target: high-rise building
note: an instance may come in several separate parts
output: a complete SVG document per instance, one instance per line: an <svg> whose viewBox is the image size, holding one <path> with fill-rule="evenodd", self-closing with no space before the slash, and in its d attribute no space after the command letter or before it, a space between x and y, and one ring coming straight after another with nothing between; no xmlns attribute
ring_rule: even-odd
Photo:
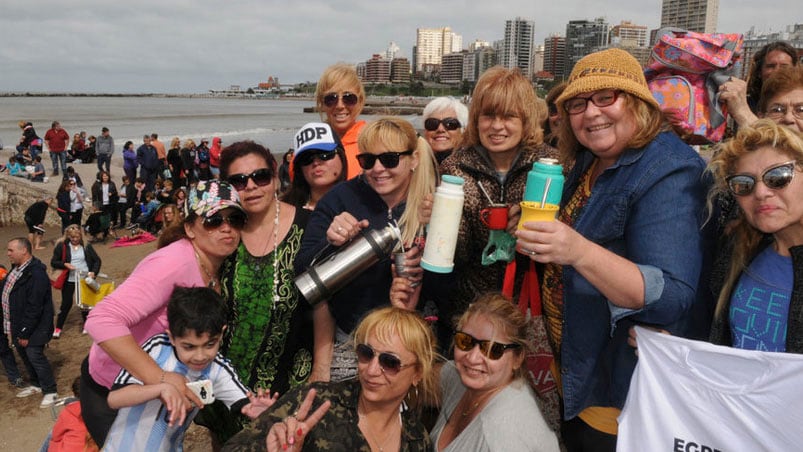
<svg viewBox="0 0 803 452"><path fill-rule="evenodd" d="M660 27L675 27L697 32L708 33L716 33L718 12L719 0L663 0L662 5L661 23Z"/></svg>
<svg viewBox="0 0 803 452"><path fill-rule="evenodd" d="M544 59L543 70L552 74L557 79L565 79L569 75L566 71L566 38L558 35L552 35L544 39Z"/></svg>
<svg viewBox="0 0 803 452"><path fill-rule="evenodd" d="M446 84L459 84L463 79L464 58L468 55L468 51L462 51L444 55L442 58L440 77L440 82Z"/></svg>
<svg viewBox="0 0 803 452"><path fill-rule="evenodd" d="M586 20L575 20L568 23L566 29L566 67L564 71L565 76L568 77L575 64L583 57L594 52L607 48L609 41L609 25L604 18L597 18L592 21Z"/></svg>
<svg viewBox="0 0 803 452"><path fill-rule="evenodd" d="M532 57L531 62L531 70L533 74L543 71L544 63L544 48L543 44L539 45L534 45Z"/></svg>
<svg viewBox="0 0 803 452"><path fill-rule="evenodd" d="M430 72L439 70L442 61L441 60L443 55L460 51L462 47L462 36L453 33L449 27L444 27L440 28L417 28L416 44L414 48L414 60L416 72Z"/></svg>
<svg viewBox="0 0 803 452"><path fill-rule="evenodd" d="M386 83L390 81L391 65L391 61L380 54L374 54L371 59L367 60L365 63L365 75L362 80L365 83Z"/></svg>
<svg viewBox="0 0 803 452"><path fill-rule="evenodd" d="M393 83L409 83L411 78L410 74L411 68L410 61L406 58L399 57L392 59L391 64L390 81Z"/></svg>
<svg viewBox="0 0 803 452"><path fill-rule="evenodd" d="M642 25L637 25L627 21L621 21L621 23L612 27L610 33L610 43L615 43L622 46L643 47L647 46L647 27Z"/></svg>
<svg viewBox="0 0 803 452"><path fill-rule="evenodd" d="M499 61L501 65L507 68L519 68L528 79L531 78L532 72L531 64L534 32L534 22L518 17L514 19L506 21L504 38Z"/></svg>

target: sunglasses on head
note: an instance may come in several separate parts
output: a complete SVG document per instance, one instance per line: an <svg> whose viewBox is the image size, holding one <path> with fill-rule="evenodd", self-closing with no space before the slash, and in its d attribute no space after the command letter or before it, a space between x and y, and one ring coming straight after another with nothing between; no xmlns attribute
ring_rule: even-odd
<svg viewBox="0 0 803 452"><path fill-rule="evenodd" d="M383 373L394 375L401 371L403 368L415 365L415 363L403 364L398 356L385 352L378 353L378 362ZM357 344L356 349L356 353L359 363L366 364L370 363L377 354L372 347L366 344Z"/></svg>
<svg viewBox="0 0 803 452"><path fill-rule="evenodd" d="M258 186L264 186L270 184L273 179L273 171L269 168L263 168L254 171L250 174L235 174L228 177L228 182L238 191L243 190L247 187L249 178Z"/></svg>
<svg viewBox="0 0 803 452"><path fill-rule="evenodd" d="M433 118L429 118L424 121L424 128L428 131L435 131L439 128L440 124L443 124L444 128L449 131L457 130L461 127L461 123L455 118L447 118L441 119Z"/></svg>
<svg viewBox="0 0 803 452"><path fill-rule="evenodd" d="M313 163L314 159L318 158L317 159L323 162L328 161L334 158L336 154L336 151L330 151L315 150L309 151L303 153L297 157L296 162L301 166L307 166Z"/></svg>
<svg viewBox="0 0 803 452"><path fill-rule="evenodd" d="M379 154L364 153L356 155L359 163L359 164L362 169L368 170L373 168L377 159L378 159L384 168L389 169L396 168L399 164L401 156L412 155L414 151L409 149L408 151L398 152L387 152Z"/></svg>
<svg viewBox="0 0 803 452"><path fill-rule="evenodd" d="M761 175L761 179L768 188L774 190L779 190L787 186L794 178L796 161L790 161L767 169ZM749 174L736 174L726 178L729 189L735 196L747 196L753 192L757 183L756 177Z"/></svg>
<svg viewBox="0 0 803 452"><path fill-rule="evenodd" d="M341 99L344 105L349 106L353 106L357 104L359 100L357 94L346 92L342 94L332 93L326 94L323 98L323 103L325 106L331 108L338 104L338 99Z"/></svg>
<svg viewBox="0 0 803 452"><path fill-rule="evenodd" d="M487 340L479 340L468 334L463 332L457 332L454 336L454 343L456 348L465 352L470 352L477 345L479 345L480 352L485 356L492 360L497 360L501 358L506 350L520 348L521 344L505 344Z"/></svg>
<svg viewBox="0 0 803 452"><path fill-rule="evenodd" d="M224 222L234 229L241 230L245 225L247 221L247 215L240 211L234 210L226 216L222 212L218 212L211 216L203 218L203 227L208 230L213 230L221 227Z"/></svg>

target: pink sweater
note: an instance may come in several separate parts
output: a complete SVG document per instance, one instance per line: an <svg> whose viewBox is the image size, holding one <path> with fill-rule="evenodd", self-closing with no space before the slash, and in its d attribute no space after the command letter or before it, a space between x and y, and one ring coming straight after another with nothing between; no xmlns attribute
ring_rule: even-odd
<svg viewBox="0 0 803 452"><path fill-rule="evenodd" d="M90 374L97 383L109 388L122 368L97 344L111 339L132 334L136 342L140 345L153 335L165 332L168 326L166 312L167 302L175 286L196 287L204 285L191 242L185 238L152 253L144 258L125 281L91 311L85 325L86 329L94 341L89 354L89 366Z"/></svg>

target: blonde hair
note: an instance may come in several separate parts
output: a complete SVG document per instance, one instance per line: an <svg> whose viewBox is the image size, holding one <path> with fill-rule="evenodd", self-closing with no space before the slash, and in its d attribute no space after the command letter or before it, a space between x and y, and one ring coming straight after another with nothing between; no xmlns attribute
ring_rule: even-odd
<svg viewBox="0 0 803 452"><path fill-rule="evenodd" d="M398 336L403 346L417 357L416 367L421 373L420 386L416 387L411 398L408 392L408 401L411 407L419 409L423 406L437 406L438 384L434 367L437 356L436 349L436 340L431 328L416 311L410 311L394 307L384 307L372 311L359 323L354 332L354 346L366 343L369 336L373 336L378 340L384 343L392 342L394 336Z"/></svg>
<svg viewBox="0 0 803 452"><path fill-rule="evenodd" d="M358 138L358 147L361 153L366 153L375 148L380 146L397 152L411 150L418 159L418 166L413 169L406 199L406 207L399 221L399 226L402 231L402 244L412 244L421 223L419 208L427 194L434 193L437 176L436 165L434 155L426 140L417 136L416 131L410 123L396 117L381 117L363 128Z"/></svg>
<svg viewBox="0 0 803 452"><path fill-rule="evenodd" d="M196 143L191 139L187 139L184 144L184 148L190 149L194 149L196 147Z"/></svg>
<svg viewBox="0 0 803 452"><path fill-rule="evenodd" d="M714 185L709 194L707 203L710 211L715 199L728 193L727 177L733 174L740 159L749 153L768 146L774 148L778 153L786 155L795 160L799 166L803 165L803 138L795 132L768 119L761 119L750 126L741 128L733 139L722 143L708 165L707 171L711 173L714 179ZM715 316L727 315L724 310L733 289L740 276L758 252L764 233L749 223L740 210L731 233L733 246L733 252L730 262L730 267L723 288L718 297Z"/></svg>
<svg viewBox="0 0 803 452"><path fill-rule="evenodd" d="M522 121L523 130L520 145L530 148L539 146L543 141L543 130L541 125L546 118L546 110L542 116L536 107L537 97L532 85L521 73L518 69L507 69L501 66L496 66L487 70L478 80L473 92L469 112L469 125L464 136L464 146L476 146L480 145L478 126L478 120L481 115L494 116L516 116Z"/></svg>
<svg viewBox="0 0 803 452"><path fill-rule="evenodd" d="M497 335L496 342L499 336L506 336L509 343L519 344L521 347L512 350L519 364L513 373L513 379L526 379L528 370L524 364L524 358L526 354L534 349L532 335L529 325L525 317L515 304L498 292L491 292L479 296L456 321L456 330L461 331L472 318L481 317L490 323Z"/></svg>
<svg viewBox="0 0 803 452"><path fill-rule="evenodd" d="M170 147L172 149L174 149L180 147L180 141L179 137L175 137L171 140Z"/></svg>
<svg viewBox="0 0 803 452"><path fill-rule="evenodd" d="M326 68L318 81L315 94L316 104L322 120L327 121L323 111L324 106L323 102L325 95L331 91L333 87L339 84L345 84L355 87L358 100L359 110L361 111L365 101L365 89L357 74L356 70L354 66L346 63L337 63Z"/></svg>
<svg viewBox="0 0 803 452"><path fill-rule="evenodd" d="M63 235L59 240L65 243L65 244L70 242L70 237L73 233L77 232L80 238L80 242L83 247L84 241L83 231L80 225L76 224L69 224L65 229Z"/></svg>

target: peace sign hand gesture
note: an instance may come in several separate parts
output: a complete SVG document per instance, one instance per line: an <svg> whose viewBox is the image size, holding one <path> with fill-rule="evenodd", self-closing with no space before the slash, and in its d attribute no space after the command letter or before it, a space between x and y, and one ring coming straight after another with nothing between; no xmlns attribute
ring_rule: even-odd
<svg viewBox="0 0 803 452"><path fill-rule="evenodd" d="M313 388L308 393L297 412L287 417L281 422L274 423L267 435L266 444L268 452L292 452L301 450L306 436L321 419L332 403L327 400L317 409L311 415L309 413L317 391Z"/></svg>

